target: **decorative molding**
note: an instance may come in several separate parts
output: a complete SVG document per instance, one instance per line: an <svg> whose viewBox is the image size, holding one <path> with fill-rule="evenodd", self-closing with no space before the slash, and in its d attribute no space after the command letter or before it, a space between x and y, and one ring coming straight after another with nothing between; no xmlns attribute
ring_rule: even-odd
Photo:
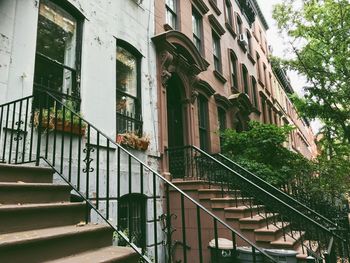
<svg viewBox="0 0 350 263"><path fill-rule="evenodd" d="M211 6L215 12L218 16L221 15L221 12L216 3L214 0L210 0L208 1Z"/></svg>
<svg viewBox="0 0 350 263"><path fill-rule="evenodd" d="M228 99L234 106L237 106L240 111L245 114L250 114L253 110L253 105L252 105L248 95L244 93L237 93L239 94L234 94L230 95Z"/></svg>
<svg viewBox="0 0 350 263"><path fill-rule="evenodd" d="M198 10L202 15L206 14L209 10L209 8L205 3L203 0L192 0L192 2Z"/></svg>
<svg viewBox="0 0 350 263"><path fill-rule="evenodd" d="M208 17L210 23L213 29L221 36L226 32L224 28L222 27L220 23L213 14L210 14Z"/></svg>
<svg viewBox="0 0 350 263"><path fill-rule="evenodd" d="M198 80L194 85L196 91L199 91L208 97L208 98L215 94L215 90L213 89L209 83L203 80L198 78Z"/></svg>
<svg viewBox="0 0 350 263"><path fill-rule="evenodd" d="M180 61L182 60L187 62L191 67L194 71L197 70L197 74L204 71L208 68L209 64L202 56L191 40L186 35L179 31L173 30L169 30L171 31L164 32L158 35L153 37L152 40L155 44L159 52L165 51L172 55L174 61L171 61L173 64L175 60ZM183 59L179 59L180 56Z"/></svg>
<svg viewBox="0 0 350 263"><path fill-rule="evenodd" d="M218 93L215 93L214 96L216 103L221 106L226 110L227 110L231 107L233 106L229 99L222 95Z"/></svg>

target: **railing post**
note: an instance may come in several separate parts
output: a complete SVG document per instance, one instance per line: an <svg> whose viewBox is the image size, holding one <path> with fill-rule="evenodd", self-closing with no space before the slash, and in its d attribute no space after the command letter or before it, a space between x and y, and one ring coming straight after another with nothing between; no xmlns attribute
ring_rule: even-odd
<svg viewBox="0 0 350 263"><path fill-rule="evenodd" d="M38 97L39 108L38 125L37 131L38 133L37 143L36 156L36 166L39 166L40 160L40 154L41 142L42 124L42 117L43 111L41 103L41 101Z"/></svg>

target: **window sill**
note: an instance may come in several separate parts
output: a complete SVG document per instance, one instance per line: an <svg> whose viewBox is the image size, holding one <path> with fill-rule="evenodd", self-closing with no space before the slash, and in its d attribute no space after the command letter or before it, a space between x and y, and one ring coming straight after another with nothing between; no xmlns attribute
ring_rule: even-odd
<svg viewBox="0 0 350 263"><path fill-rule="evenodd" d="M233 28L229 23L225 22L225 26L226 28L230 33L233 37L234 38L238 37L237 36L237 35L234 30Z"/></svg>
<svg viewBox="0 0 350 263"><path fill-rule="evenodd" d="M240 93L239 89L233 86L231 88L231 92L232 94L236 94Z"/></svg>
<svg viewBox="0 0 350 263"><path fill-rule="evenodd" d="M262 79L258 79L258 83L259 83L261 87L265 87L264 83L260 80Z"/></svg>
<svg viewBox="0 0 350 263"><path fill-rule="evenodd" d="M252 63L254 66L256 62L252 55L248 52L247 54L248 58Z"/></svg>
<svg viewBox="0 0 350 263"><path fill-rule="evenodd" d="M247 52L247 48L240 40L239 42L239 38L238 40L237 38L238 44L244 53Z"/></svg>
<svg viewBox="0 0 350 263"><path fill-rule="evenodd" d="M227 82L226 78L221 74L223 73L218 72L220 71L214 70L213 72L216 78L220 80L223 84Z"/></svg>
<svg viewBox="0 0 350 263"><path fill-rule="evenodd" d="M221 15L221 12L217 5L214 1L215 0L209 0L209 3L214 10L215 12L218 16Z"/></svg>
<svg viewBox="0 0 350 263"><path fill-rule="evenodd" d="M163 26L164 30L166 31L175 30L167 23L165 23Z"/></svg>

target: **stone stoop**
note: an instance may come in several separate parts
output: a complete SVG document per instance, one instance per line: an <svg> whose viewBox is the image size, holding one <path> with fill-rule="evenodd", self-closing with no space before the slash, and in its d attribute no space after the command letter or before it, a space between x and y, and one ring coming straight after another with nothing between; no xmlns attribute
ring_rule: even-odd
<svg viewBox="0 0 350 263"><path fill-rule="evenodd" d="M209 185L202 181L182 181L178 179L172 182L192 197L227 223L232 227L240 232L251 241L263 248L274 249L286 249L298 251L298 262L306 262L306 249L303 253L302 247L303 237L304 234L296 231L291 232L288 222L277 222L276 219L279 214L265 213L265 209L263 205L254 205L254 200L246 197L242 197L239 190L227 191L223 194L219 185ZM239 240L237 245L240 245Z"/></svg>
<svg viewBox="0 0 350 263"><path fill-rule="evenodd" d="M101 224L85 224L86 203L82 202L70 202L71 186L53 184L53 169L29 166L0 164L0 262L33 263L43 262L82 263L113 262L137 263L139 258L136 252L126 247L117 247L112 245L113 230L109 226Z"/></svg>

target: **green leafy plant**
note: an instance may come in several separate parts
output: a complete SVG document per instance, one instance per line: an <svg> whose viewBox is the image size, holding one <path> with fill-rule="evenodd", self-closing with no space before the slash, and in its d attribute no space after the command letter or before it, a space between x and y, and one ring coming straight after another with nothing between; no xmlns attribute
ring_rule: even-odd
<svg viewBox="0 0 350 263"><path fill-rule="evenodd" d="M42 109L41 114L41 127L47 129L51 131L56 129L61 131L68 132L72 130L74 134L78 134L83 135L85 134L86 124L85 122L81 120L81 114L75 114L70 110L66 108L65 110L61 109L57 109L53 107L49 109ZM39 127L40 121L40 111L35 109L33 119L33 124L35 128Z"/></svg>

